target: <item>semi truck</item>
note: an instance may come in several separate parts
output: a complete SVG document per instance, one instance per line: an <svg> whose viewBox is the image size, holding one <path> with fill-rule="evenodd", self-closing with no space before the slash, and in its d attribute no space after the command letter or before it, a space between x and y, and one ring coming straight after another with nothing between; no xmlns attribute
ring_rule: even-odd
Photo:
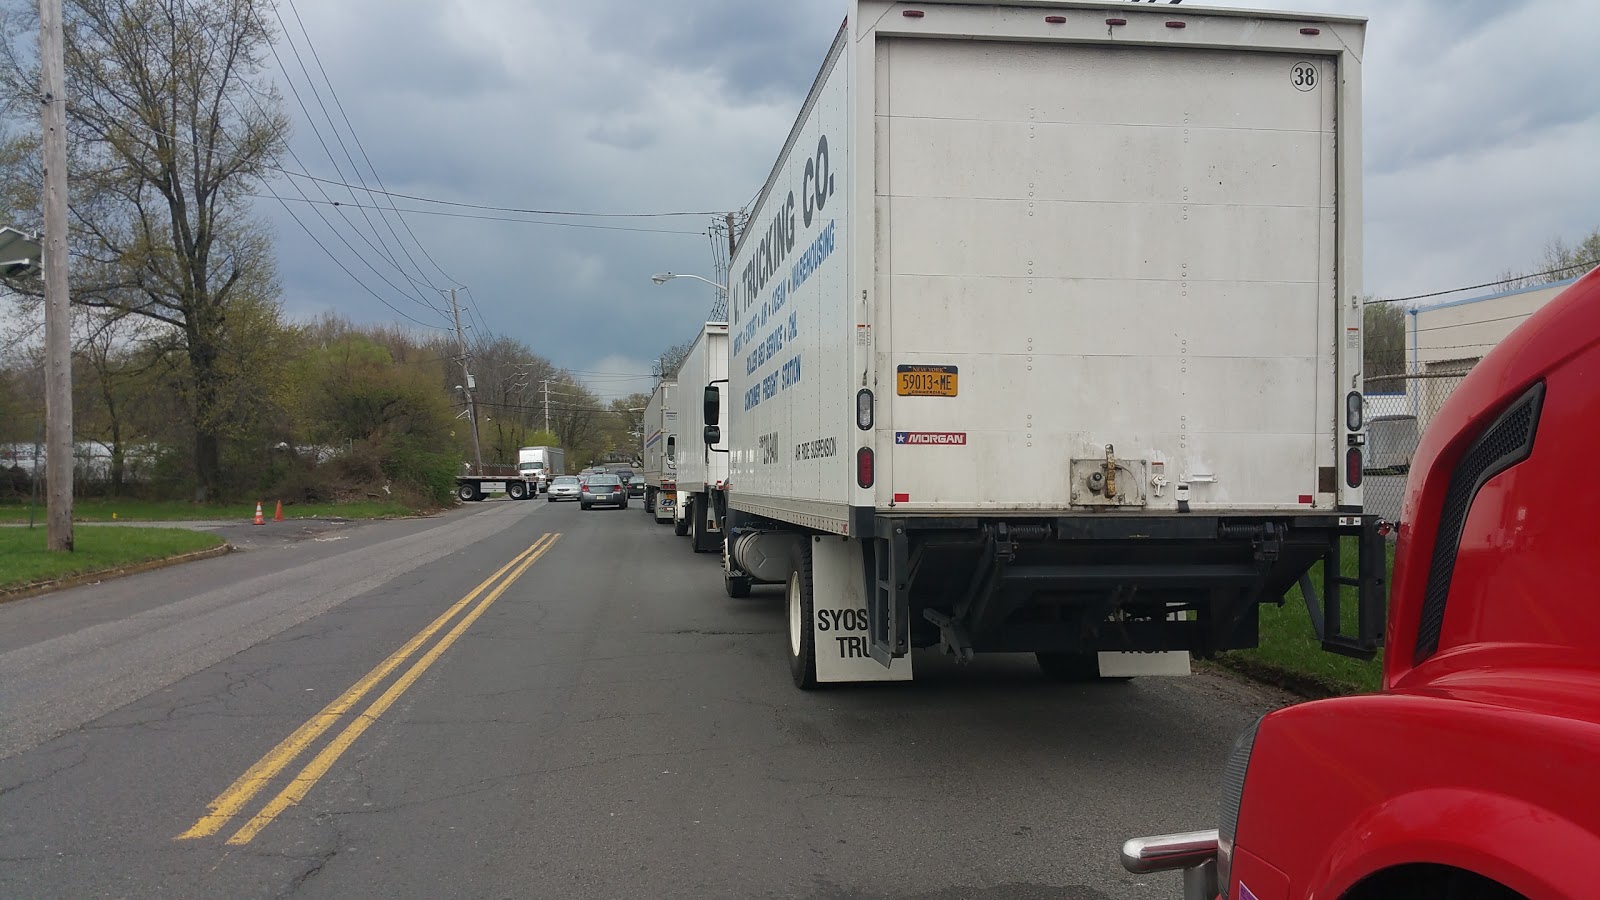
<svg viewBox="0 0 1600 900"><path fill-rule="evenodd" d="M690 537L690 548L697 553L715 551L721 543L723 517L717 513L718 501L723 495L729 471L728 444L724 438L713 435L709 443L705 439L707 422L702 414L707 407L699 402L684 404L679 411L680 433L697 435L691 444L679 449L677 457L676 502L674 512L675 534ZM694 339L677 372L678 384L696 385L697 401L709 393L720 398L728 383L728 324L721 322L706 322Z"/></svg>
<svg viewBox="0 0 1600 900"><path fill-rule="evenodd" d="M1600 422L1600 273L1594 270L1540 309L1480 360L1430 421L1412 459L1396 553L1381 692L1294 705L1270 712L1242 732L1224 764L1216 829L1128 841L1122 864L1136 874L1184 869L1184 897L1376 900L1380 898L1583 898L1595 896L1600 876L1600 785L1592 775L1600 725L1594 646L1600 641L1600 613L1592 586L1600 575L1600 533L1590 512L1600 500L1597 482L1570 474L1586 467Z"/></svg>
<svg viewBox="0 0 1600 900"><path fill-rule="evenodd" d="M641 458L642 476L645 480L644 509L659 523L673 521L676 507L676 459L678 442L677 413L673 406L678 393L675 379L664 379L657 385L645 409Z"/></svg>
<svg viewBox="0 0 1600 900"><path fill-rule="evenodd" d="M728 375L686 368L678 383L703 395L683 424L729 474L679 479L693 519L711 509L724 539L724 587L738 597L760 582L786 585L791 673L796 684L910 679L913 648L936 648L965 660L980 652L1033 652L1047 676L1068 680L1188 673L1190 659L1258 643L1258 605L1281 602L1298 585L1325 650L1369 658L1382 642L1384 536L1363 505L1360 64L1364 19L1276 12L1046 0L980 3L855 0L738 238L731 265Z"/></svg>
<svg viewBox="0 0 1600 900"><path fill-rule="evenodd" d="M551 479L555 476L565 474L564 463L564 452L562 448L546 446L519 447L517 471L536 483L543 490L547 490Z"/></svg>

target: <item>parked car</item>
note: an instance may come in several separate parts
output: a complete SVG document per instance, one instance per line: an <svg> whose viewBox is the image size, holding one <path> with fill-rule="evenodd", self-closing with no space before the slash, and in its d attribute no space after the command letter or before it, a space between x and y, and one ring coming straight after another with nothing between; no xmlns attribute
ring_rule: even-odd
<svg viewBox="0 0 1600 900"><path fill-rule="evenodd" d="M580 488L580 504L583 509L591 509L597 505L613 505L626 510L628 503L628 488L617 476L608 474L597 474L591 476Z"/></svg>
<svg viewBox="0 0 1600 900"><path fill-rule="evenodd" d="M547 501L553 502L564 500L579 500L581 493L581 482L579 476L563 475L553 479L546 492Z"/></svg>
<svg viewBox="0 0 1600 900"><path fill-rule="evenodd" d="M1597 268L1538 310L1475 366L1428 425L1415 450L1401 514L1380 693L1298 704L1265 715L1241 734L1223 768L1220 829L1128 841L1122 863L1134 873L1184 869L1185 897L1492 900L1600 897L1600 783L1593 775L1600 748L1600 673L1596 666L1600 613L1593 586L1600 577L1600 531L1592 514L1600 499L1597 480L1583 476L1600 433L1600 288Z"/></svg>
<svg viewBox="0 0 1600 900"><path fill-rule="evenodd" d="M630 498L634 497L643 498L646 488L645 478L641 475L634 475L628 481L628 493Z"/></svg>

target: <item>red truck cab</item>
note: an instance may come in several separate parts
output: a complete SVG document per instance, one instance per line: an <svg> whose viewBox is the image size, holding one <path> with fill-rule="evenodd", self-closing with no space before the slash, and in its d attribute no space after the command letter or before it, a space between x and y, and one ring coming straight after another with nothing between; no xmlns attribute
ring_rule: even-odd
<svg viewBox="0 0 1600 900"><path fill-rule="evenodd" d="M1590 467L1600 446L1600 272L1598 268L1567 289L1514 331L1475 367L1428 426L1415 454L1404 502L1386 634L1383 689L1380 693L1299 704L1266 715L1240 737L1224 768L1219 830L1128 841L1122 863L1133 872L1185 869L1185 896L1242 900L1600 898L1600 525L1600 485Z"/></svg>

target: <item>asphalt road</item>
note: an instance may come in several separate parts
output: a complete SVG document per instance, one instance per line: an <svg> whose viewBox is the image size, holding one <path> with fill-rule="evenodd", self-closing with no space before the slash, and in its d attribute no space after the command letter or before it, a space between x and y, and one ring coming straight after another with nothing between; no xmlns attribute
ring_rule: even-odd
<svg viewBox="0 0 1600 900"><path fill-rule="evenodd" d="M526 897L1155 898L1178 896L1177 879L1129 877L1115 860L1123 836L1214 825L1217 772L1235 733L1284 697L1213 674L1094 687L1045 683L1029 657L988 657L966 667L921 655L916 682L797 692L788 680L779 589L734 601L722 593L717 566L639 510L581 512L574 506L494 501L432 519L359 524L285 523L226 531L246 552L0 606L0 897Z"/></svg>

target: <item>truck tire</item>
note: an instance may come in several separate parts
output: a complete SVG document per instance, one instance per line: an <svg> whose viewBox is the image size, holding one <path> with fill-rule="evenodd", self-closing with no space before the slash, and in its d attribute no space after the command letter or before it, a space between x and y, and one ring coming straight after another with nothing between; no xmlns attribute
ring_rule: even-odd
<svg viewBox="0 0 1600 900"><path fill-rule="evenodd" d="M693 511L693 506L692 502L686 502L682 508L676 511L674 522L674 534L677 536L685 536L689 534L689 528Z"/></svg>
<svg viewBox="0 0 1600 900"><path fill-rule="evenodd" d="M693 506L694 516L691 526L691 548L694 553L703 553L708 552L712 549L709 545L708 529L703 512L699 508L698 503Z"/></svg>
<svg viewBox="0 0 1600 900"><path fill-rule="evenodd" d="M786 589L790 671L795 686L803 690L812 690L817 686L814 635L812 625L814 610L811 543L808 538L797 542L791 557L790 572Z"/></svg>
<svg viewBox="0 0 1600 900"><path fill-rule="evenodd" d="M475 485L469 483L465 483L458 486L457 495L463 502L469 502L478 500L480 496Z"/></svg>
<svg viewBox="0 0 1600 900"><path fill-rule="evenodd" d="M1036 658L1041 669L1048 680L1065 683L1078 683L1098 681L1107 682L1126 682L1130 677L1102 677L1099 673L1097 653L1036 652Z"/></svg>
<svg viewBox="0 0 1600 900"><path fill-rule="evenodd" d="M527 495L525 484L520 482L510 482L507 486L507 493L510 499L515 500L521 500L526 499Z"/></svg>
<svg viewBox="0 0 1600 900"><path fill-rule="evenodd" d="M654 489L647 488L644 499L644 510L650 514L654 514L656 507L656 494Z"/></svg>

